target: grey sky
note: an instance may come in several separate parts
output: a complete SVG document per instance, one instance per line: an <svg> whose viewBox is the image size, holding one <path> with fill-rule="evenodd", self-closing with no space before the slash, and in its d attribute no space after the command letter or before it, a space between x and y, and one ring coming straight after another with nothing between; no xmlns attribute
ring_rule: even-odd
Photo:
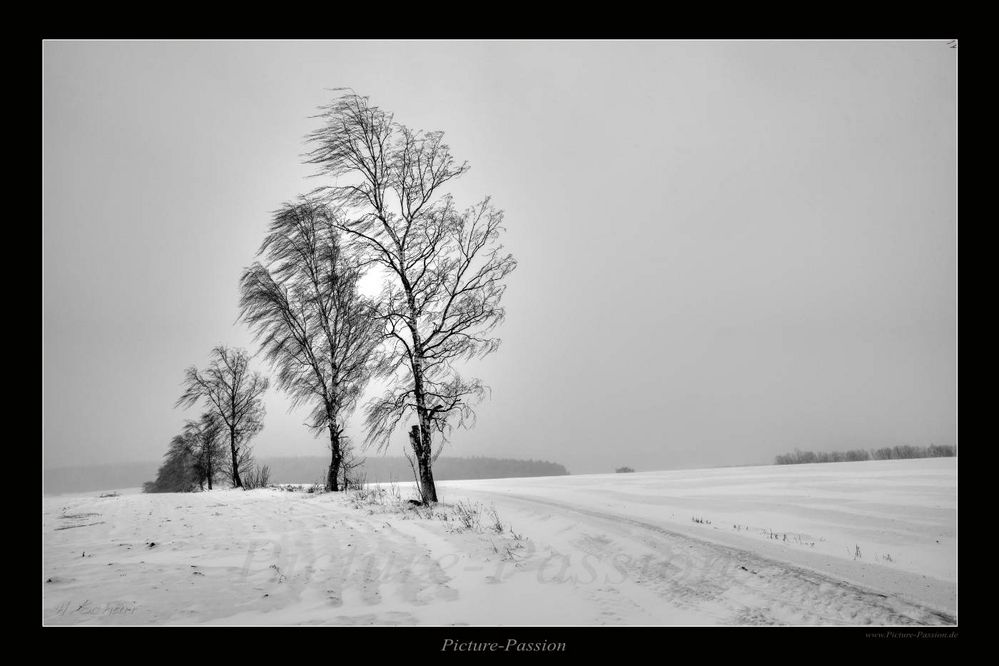
<svg viewBox="0 0 999 666"><path fill-rule="evenodd" d="M936 42L395 42L46 42L43 46L43 442L45 465L156 460L190 413L173 408L185 366L205 363L211 346L222 342L255 350L237 318L237 277L254 256L273 209L317 184L299 160L315 108L330 99L329 87L350 86L413 128L444 130L450 147L473 168L452 190L463 203L488 195L507 213L505 244L521 264L509 281L500 352L467 368L494 389L472 431L456 431L448 454L553 459L576 473L608 471L621 464L643 469L771 462L773 455L796 447L818 450L900 444L956 443L956 51ZM271 390L266 425L254 446L258 456L326 454L303 426L308 410L288 413L286 399ZM406 434L400 431L389 453L401 454ZM361 440L359 417L350 432Z"/></svg>

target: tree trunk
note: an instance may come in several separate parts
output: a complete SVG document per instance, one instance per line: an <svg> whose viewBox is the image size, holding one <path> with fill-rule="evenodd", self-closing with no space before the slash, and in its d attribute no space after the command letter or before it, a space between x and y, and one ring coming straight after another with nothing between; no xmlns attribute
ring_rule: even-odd
<svg viewBox="0 0 999 666"><path fill-rule="evenodd" d="M437 494L432 472L432 444L429 413L426 403L422 363L422 343L414 329L414 360L413 364L414 390L418 417L420 422L419 426L415 426L411 433L414 451L418 462L421 481L421 488L422 500L425 504L437 502Z"/></svg>
<svg viewBox="0 0 999 666"><path fill-rule="evenodd" d="M429 431L414 424L410 432L410 441L418 462L421 498L424 504L436 503L438 500L432 470L431 451L429 439Z"/></svg>
<svg viewBox="0 0 999 666"><path fill-rule="evenodd" d="M341 461L341 457L339 436L335 424L331 423L329 427L330 433L331 457L331 461L328 472L326 487L328 492L339 492L338 482L340 471Z"/></svg>
<svg viewBox="0 0 999 666"><path fill-rule="evenodd" d="M429 412L426 401L423 372L424 351L417 324L415 296L409 281L403 276L403 286L406 293L411 319L408 323L413 341L412 367L414 383L414 394L417 412L420 423L417 429L411 430L411 439L418 462L421 482L421 496L424 504L434 503L438 501L432 470L432 462L431 458L432 446Z"/></svg>
<svg viewBox="0 0 999 666"><path fill-rule="evenodd" d="M239 475L238 464L238 457L235 442L235 434L234 430L230 429L230 446L232 462L232 480L233 488L242 488L243 486Z"/></svg>
<svg viewBox="0 0 999 666"><path fill-rule="evenodd" d="M210 453L207 464L207 473L208 489L212 490L213 479L212 456L215 450L214 447Z"/></svg>

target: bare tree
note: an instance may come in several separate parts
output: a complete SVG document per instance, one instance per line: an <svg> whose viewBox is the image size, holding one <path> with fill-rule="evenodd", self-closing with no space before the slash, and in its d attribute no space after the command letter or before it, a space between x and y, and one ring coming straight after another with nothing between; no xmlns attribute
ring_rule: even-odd
<svg viewBox="0 0 999 666"><path fill-rule="evenodd" d="M506 277L517 265L498 243L503 215L486 200L460 211L442 186L468 171L468 163L456 163L440 132L416 132L394 121L393 117L352 92L345 92L321 110L322 127L307 137L312 149L306 159L335 183L315 190L327 202L338 227L343 230L365 263L381 266L388 275L379 302L379 315L387 341L391 343L384 361L396 378L385 395L367 405L368 442L384 447L400 422L415 415L417 435L411 442L419 466L421 493L424 502L438 501L431 467L436 455L431 442L434 432L446 439L453 426L467 426L474 417L473 407L484 395L487 387L477 379L463 379L455 364L495 351L500 341L489 333L505 316L500 304Z"/></svg>
<svg viewBox="0 0 999 666"><path fill-rule="evenodd" d="M245 452L248 441L263 428L264 407L261 397L268 386L268 380L257 372L251 372L249 368L249 355L243 350L219 345L212 350L208 367L201 371L193 365L185 371L182 394L177 401L176 406L189 407L201 401L222 421L228 434L229 448L231 459L229 471L233 487L242 487L240 476L240 451Z"/></svg>
<svg viewBox="0 0 999 666"><path fill-rule="evenodd" d="M333 218L325 204L302 200L295 204L286 204L274 215L269 231L258 253L267 265L258 262L245 269L241 281L241 317L252 329L266 357L277 371L278 385L290 395L293 407L305 403L314 405L308 426L317 433L328 430L331 460L327 475L327 490L338 491L344 454L343 435L345 422L372 373L373 352L380 340L372 303L358 294L357 284L361 274L359 266L344 253Z"/></svg>

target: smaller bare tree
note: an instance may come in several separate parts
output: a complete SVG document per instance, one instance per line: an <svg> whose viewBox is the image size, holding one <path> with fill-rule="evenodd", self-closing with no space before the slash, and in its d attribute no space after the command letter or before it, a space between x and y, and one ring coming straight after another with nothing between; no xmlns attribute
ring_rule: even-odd
<svg viewBox="0 0 999 666"><path fill-rule="evenodd" d="M214 480L225 466L226 452L223 440L224 430L224 425L216 414L210 411L204 413L198 421L187 421L184 431L184 435L190 443L194 468L199 484L202 490L206 481L209 490L213 489Z"/></svg>
<svg viewBox="0 0 999 666"><path fill-rule="evenodd" d="M144 484L144 492L164 493L169 492L189 492L193 491L198 480L194 467L194 443L188 433L182 433L173 437L164 456L165 460L158 470L155 481Z"/></svg>
<svg viewBox="0 0 999 666"><path fill-rule="evenodd" d="M177 401L177 406L189 407L203 401L212 413L223 423L228 435L229 451L229 474L234 488L243 486L240 475L242 462L245 468L245 458L248 454L247 446L250 439L262 429L265 411L262 396L268 386L268 380L257 372L249 370L249 356L246 351L221 345L212 349L209 366L201 371L193 365L186 370L182 394Z"/></svg>

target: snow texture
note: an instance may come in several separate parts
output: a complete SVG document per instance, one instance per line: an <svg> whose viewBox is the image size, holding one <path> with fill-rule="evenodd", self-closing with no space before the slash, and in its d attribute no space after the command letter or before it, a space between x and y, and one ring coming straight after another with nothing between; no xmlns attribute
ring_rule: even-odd
<svg viewBox="0 0 999 666"><path fill-rule="evenodd" d="M629 625L956 625L956 458L442 482L439 486L441 504L432 509L412 505L412 484L382 484L344 494L308 493L307 486L178 494L101 493L43 498L43 620L44 624Z"/></svg>

